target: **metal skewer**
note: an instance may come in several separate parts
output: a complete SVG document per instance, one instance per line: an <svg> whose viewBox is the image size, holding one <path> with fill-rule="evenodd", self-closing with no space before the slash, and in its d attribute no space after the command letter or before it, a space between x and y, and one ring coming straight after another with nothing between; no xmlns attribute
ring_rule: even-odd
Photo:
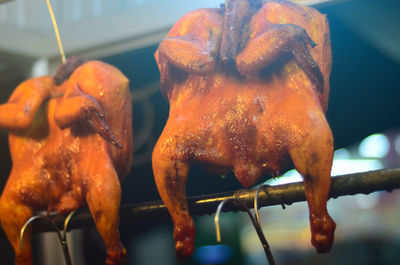
<svg viewBox="0 0 400 265"><path fill-rule="evenodd" d="M338 176L332 178L329 198L335 198L346 195L367 194L377 191L390 191L400 188L400 168L395 168ZM165 222L171 220L165 205L160 201L146 202L121 206L120 213L120 224L121 230L127 229L132 230L132 224L141 222L145 224L150 220L157 222ZM214 214L220 202L229 198L237 198L246 204L248 208L253 208L256 190L236 190L238 191L211 194L193 197L188 197L188 202L189 210L192 215L197 215ZM289 205L296 202L305 201L304 188L304 182L298 182L294 183L265 187L261 187L258 196L258 206L261 207L286 204L284 205ZM88 209L82 209L71 218L69 226L73 229L78 228L93 227L94 223L91 215ZM47 224L44 220L38 219L33 228L33 232L51 231L52 227ZM222 211L241 211L242 207L237 207L237 205L229 204L224 207ZM58 226L62 227L63 223L55 221ZM267 189L267 193L261 191Z"/></svg>

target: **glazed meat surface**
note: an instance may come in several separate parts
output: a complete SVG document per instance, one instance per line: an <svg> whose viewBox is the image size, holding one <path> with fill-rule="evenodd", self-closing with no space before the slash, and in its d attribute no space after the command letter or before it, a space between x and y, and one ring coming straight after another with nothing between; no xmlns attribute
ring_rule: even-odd
<svg viewBox="0 0 400 265"><path fill-rule="evenodd" d="M187 206L185 187L190 165L197 163L217 168L221 171L231 169L238 180L246 189L251 186L263 175L278 175L280 170L291 160L304 179L305 191L310 213L311 240L318 252L330 251L334 236L335 224L327 212L326 205L330 184L330 174L333 152L333 140L330 128L325 117L329 92L329 77L331 69L331 57L329 29L326 17L314 9L283 1L230 0L227 8L201 9L189 13L179 20L160 44L155 56L160 70L162 91L170 103L169 118L153 152L153 170L158 191L168 209L174 224L177 259L184 259L194 252L194 225Z"/></svg>
<svg viewBox="0 0 400 265"><path fill-rule="evenodd" d="M123 264L127 252L120 242L118 233L120 196L120 179L129 173L132 160L132 110L128 79L118 69L99 61L80 62L76 57L72 57L61 67L55 77L47 76L29 79L18 86L7 103L0 105L0 126L9 130L9 143L12 160L12 170L0 201L0 215L2 226L15 251L16 257L15 264L32 264L30 233L24 237L23 250L19 249L19 233L25 222L38 210L56 211L61 214L66 214L84 205L88 205L98 230L105 243L108 255L107 264Z"/></svg>

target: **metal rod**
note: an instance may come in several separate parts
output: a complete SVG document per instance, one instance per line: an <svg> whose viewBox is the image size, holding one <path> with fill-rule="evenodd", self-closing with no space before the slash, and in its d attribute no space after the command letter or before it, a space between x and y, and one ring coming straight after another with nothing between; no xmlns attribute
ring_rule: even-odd
<svg viewBox="0 0 400 265"><path fill-rule="evenodd" d="M400 188L400 168L394 168L346 175L334 177L332 179L329 197L334 198L345 195L366 194L377 191L390 191ZM121 206L120 213L120 224L121 230L125 229L131 229L134 224L148 223L150 221L165 222L169 222L170 218L165 205L160 201L155 201L137 204L125 205ZM189 209L192 215L202 215L215 213L219 203L226 199L233 198L239 199L250 208L253 208L255 194L257 190L239 190L232 192L219 193L188 198ZM278 205L289 205L296 202L305 201L304 188L303 182L282 185L262 187L258 195L258 203L259 207ZM70 229L89 227L94 225L92 218L88 209L84 208L79 210L71 219L69 225ZM33 232L51 231L52 227L42 220L37 220L33 225ZM224 207L223 211L241 211L240 207L231 204ZM57 225L62 229L63 225L62 220L56 220Z"/></svg>

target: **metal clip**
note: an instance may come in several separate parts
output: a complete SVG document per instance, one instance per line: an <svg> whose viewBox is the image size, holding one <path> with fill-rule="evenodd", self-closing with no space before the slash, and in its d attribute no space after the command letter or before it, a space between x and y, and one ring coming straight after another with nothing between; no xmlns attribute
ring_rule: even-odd
<svg viewBox="0 0 400 265"><path fill-rule="evenodd" d="M57 234L62 247L66 265L72 265L72 263L68 247L66 233L67 235L68 225L72 216L74 215L76 211L72 211L71 214L70 212L66 218L65 217L63 231L61 231L54 220L54 216L53 218L47 215L42 215L34 216L29 219L28 220L21 229L20 232L20 250L24 249L23 248L23 240L24 234L29 225L35 221L41 219L46 221L52 225Z"/></svg>
<svg viewBox="0 0 400 265"><path fill-rule="evenodd" d="M255 216L257 221L260 225L261 226L259 215L258 208L259 210L258 201L258 195L261 189L263 189L267 187L269 187L271 186L267 184L263 184L258 187L255 193L254 200L254 206ZM282 209L286 209L286 208L285 204L282 203L281 205ZM262 190L267 194L268 196L268 194L266 190Z"/></svg>

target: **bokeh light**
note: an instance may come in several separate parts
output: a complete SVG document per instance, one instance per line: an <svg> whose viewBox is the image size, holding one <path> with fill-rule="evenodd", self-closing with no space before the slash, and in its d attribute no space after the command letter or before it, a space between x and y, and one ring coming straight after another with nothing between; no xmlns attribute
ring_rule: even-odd
<svg viewBox="0 0 400 265"><path fill-rule="evenodd" d="M374 134L367 137L360 143L359 148L359 154L364 157L368 157L381 158L385 157L389 151L390 145L389 139L383 134Z"/></svg>

